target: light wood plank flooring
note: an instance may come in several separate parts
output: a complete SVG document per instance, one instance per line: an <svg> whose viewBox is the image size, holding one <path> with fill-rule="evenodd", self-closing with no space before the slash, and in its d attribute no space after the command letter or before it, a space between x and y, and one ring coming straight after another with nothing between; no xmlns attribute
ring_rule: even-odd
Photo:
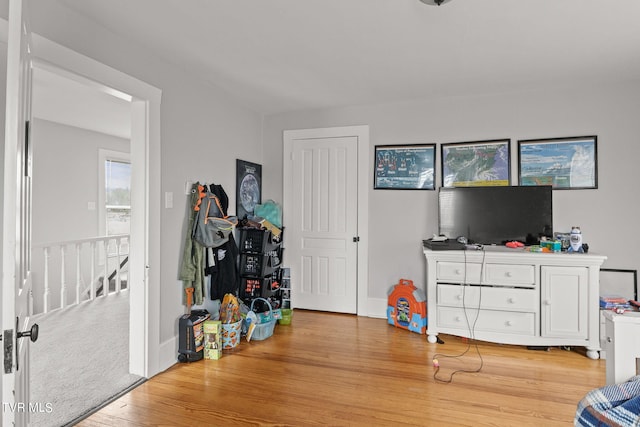
<svg viewBox="0 0 640 427"><path fill-rule="evenodd" d="M190 364L178 364L151 379L80 423L83 427L104 426L266 426L274 425L391 426L408 425L431 426L571 426L577 403L590 390L605 384L605 360L589 360L581 350L570 351L553 347L550 351L535 351L517 346L478 343L479 356L474 344L463 357L447 357L462 354L468 347L467 340L442 334L445 344L428 344L425 336L389 326L385 320L299 310L295 310L292 325L277 325L274 336L264 341L243 343L217 361L204 360ZM437 377L445 382L435 380L434 355L441 366ZM480 372L451 374L457 370L476 370L481 366Z"/></svg>

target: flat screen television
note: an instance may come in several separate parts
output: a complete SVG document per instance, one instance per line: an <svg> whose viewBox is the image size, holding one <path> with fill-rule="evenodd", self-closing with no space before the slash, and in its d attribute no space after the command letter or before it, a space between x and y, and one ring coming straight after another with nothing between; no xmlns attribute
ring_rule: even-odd
<svg viewBox="0 0 640 427"><path fill-rule="evenodd" d="M552 216L552 186L493 186L491 187L468 187L440 188L439 193L439 233L450 238L466 237L469 243L488 245L496 244L501 245L510 241L519 241L528 245L538 244L542 236L553 237Z"/></svg>

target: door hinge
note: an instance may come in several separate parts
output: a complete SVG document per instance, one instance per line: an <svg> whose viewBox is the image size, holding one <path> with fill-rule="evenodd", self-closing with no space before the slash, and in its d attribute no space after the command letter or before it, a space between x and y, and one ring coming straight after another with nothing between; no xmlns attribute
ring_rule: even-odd
<svg viewBox="0 0 640 427"><path fill-rule="evenodd" d="M2 343L3 341L4 367L4 373L7 374L11 373L13 368L13 360L14 330L6 330L3 332L3 336Z"/></svg>
<svg viewBox="0 0 640 427"><path fill-rule="evenodd" d="M354 238L353 236L353 240L354 244L355 242L359 242L360 241L360 237L359 236L355 236Z"/></svg>

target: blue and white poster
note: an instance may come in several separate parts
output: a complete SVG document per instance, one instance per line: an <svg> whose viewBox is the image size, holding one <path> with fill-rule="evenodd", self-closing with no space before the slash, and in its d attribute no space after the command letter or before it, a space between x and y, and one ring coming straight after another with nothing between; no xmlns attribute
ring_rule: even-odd
<svg viewBox="0 0 640 427"><path fill-rule="evenodd" d="M520 186L552 185L554 189L578 189L597 188L597 165L596 161L597 145L597 137L592 135L587 137L565 138L550 140L535 140L519 141L519 158Z"/></svg>
<svg viewBox="0 0 640 427"><path fill-rule="evenodd" d="M375 166L374 189L422 189L431 190L435 189L435 144L423 145L387 146L375 146Z"/></svg>

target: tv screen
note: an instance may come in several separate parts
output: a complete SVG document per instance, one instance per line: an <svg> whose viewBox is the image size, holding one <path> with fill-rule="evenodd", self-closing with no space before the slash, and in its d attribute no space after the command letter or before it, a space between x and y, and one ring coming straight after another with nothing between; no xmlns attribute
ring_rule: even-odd
<svg viewBox="0 0 640 427"><path fill-rule="evenodd" d="M450 238L466 237L469 243L486 244L503 244L510 241L519 241L529 245L538 244L541 236L553 236L552 217L552 186L495 186L493 187L468 187L440 188L439 193L439 233Z"/></svg>

